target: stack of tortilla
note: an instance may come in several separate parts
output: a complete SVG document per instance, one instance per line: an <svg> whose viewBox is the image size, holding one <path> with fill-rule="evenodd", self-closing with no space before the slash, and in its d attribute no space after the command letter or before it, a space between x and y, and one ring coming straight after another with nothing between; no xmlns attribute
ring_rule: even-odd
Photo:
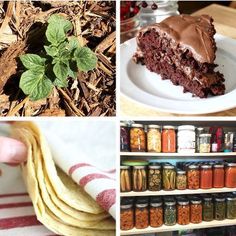
<svg viewBox="0 0 236 236"><path fill-rule="evenodd" d="M107 213L77 184L61 170L54 163L51 152L46 140L37 126L31 122L24 122L18 121L13 124L13 137L25 143L28 150L28 158L26 163L22 165L23 176L37 216L38 220L55 233L62 235L83 236L115 235L115 222L108 213Z"/></svg>

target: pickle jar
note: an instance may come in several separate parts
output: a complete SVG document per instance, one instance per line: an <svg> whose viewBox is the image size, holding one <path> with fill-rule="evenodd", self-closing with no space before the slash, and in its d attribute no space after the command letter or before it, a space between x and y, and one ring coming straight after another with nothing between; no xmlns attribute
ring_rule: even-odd
<svg viewBox="0 0 236 236"><path fill-rule="evenodd" d="M214 164L213 167L213 187L216 188L223 188L225 184L225 176L224 165L222 164Z"/></svg>
<svg viewBox="0 0 236 236"><path fill-rule="evenodd" d="M144 125L140 124L132 124L130 130L130 146L131 152L145 152L146 150L146 138L144 129Z"/></svg>
<svg viewBox="0 0 236 236"><path fill-rule="evenodd" d="M161 137L160 126L158 125L148 125L147 138L147 151L149 152L153 152L160 153L161 151Z"/></svg>
<svg viewBox="0 0 236 236"><path fill-rule="evenodd" d="M174 166L170 165L164 165L163 168L163 189L166 190L173 190L175 189L176 175L176 171Z"/></svg>
<svg viewBox="0 0 236 236"><path fill-rule="evenodd" d="M132 180L133 186L133 191L139 192L148 190L147 189L147 179L146 166L133 166L133 171L132 176L133 182Z"/></svg>
<svg viewBox="0 0 236 236"><path fill-rule="evenodd" d="M217 220L224 220L226 215L226 205L225 198L223 197L215 197L214 210L214 219Z"/></svg>
<svg viewBox="0 0 236 236"><path fill-rule="evenodd" d="M197 197L193 197L190 202L190 222L196 224L201 223L202 221L202 203L201 199Z"/></svg>
<svg viewBox="0 0 236 236"><path fill-rule="evenodd" d="M231 194L227 196L226 201L226 218L229 219L236 219L236 196L235 196Z"/></svg>
<svg viewBox="0 0 236 236"><path fill-rule="evenodd" d="M163 225L163 206L162 201L160 197L152 197L150 200L150 207L149 211L150 213L149 217L150 221L150 226L153 227L161 227L159 226Z"/></svg>
<svg viewBox="0 0 236 236"><path fill-rule="evenodd" d="M164 205L164 224L168 226L171 226L176 224L176 203L174 199L166 199Z"/></svg>
<svg viewBox="0 0 236 236"><path fill-rule="evenodd" d="M187 180L186 171L182 170L177 170L176 181L176 189L181 190L185 190L187 187Z"/></svg>
<svg viewBox="0 0 236 236"><path fill-rule="evenodd" d="M120 124L120 151L124 152L128 152L129 150L129 129L127 124L122 122Z"/></svg>
<svg viewBox="0 0 236 236"><path fill-rule="evenodd" d="M200 153L209 153L211 149L211 134L201 134L199 135L200 139Z"/></svg>
<svg viewBox="0 0 236 236"><path fill-rule="evenodd" d="M167 153L175 153L176 151L176 138L175 127L173 126L163 126L162 135L162 152Z"/></svg>
<svg viewBox="0 0 236 236"><path fill-rule="evenodd" d="M188 189L199 189L200 185L200 173L198 165L192 164L193 165L189 165L187 169L187 183Z"/></svg>
<svg viewBox="0 0 236 236"><path fill-rule="evenodd" d="M134 215L133 202L133 198L123 198L121 199L120 214L120 229L123 230L129 230L133 228L134 226Z"/></svg>
<svg viewBox="0 0 236 236"><path fill-rule="evenodd" d="M232 188L236 188L236 163L227 163L225 173L225 187Z"/></svg>
<svg viewBox="0 0 236 236"><path fill-rule="evenodd" d="M190 223L190 209L189 202L188 200L184 198L180 198L178 201L177 210L177 223L181 225L186 225Z"/></svg>
<svg viewBox="0 0 236 236"><path fill-rule="evenodd" d="M132 190L131 181L131 167L129 166L120 166L120 191L123 192L128 192Z"/></svg>
<svg viewBox="0 0 236 236"><path fill-rule="evenodd" d="M211 196L204 196L203 199L203 220L206 221L212 221L214 218L214 210L213 201Z"/></svg>
<svg viewBox="0 0 236 236"><path fill-rule="evenodd" d="M208 189L212 188L213 180L213 174L212 167L213 166L205 164L207 165L201 165L200 178L200 188L203 189Z"/></svg>
<svg viewBox="0 0 236 236"><path fill-rule="evenodd" d="M144 197L141 197L136 200L135 209L135 227L138 229L143 229L148 227L149 225L149 215L148 202L148 198Z"/></svg>
<svg viewBox="0 0 236 236"><path fill-rule="evenodd" d="M154 164L150 165L149 164L148 171L148 189L151 191L160 191L161 189L162 182L161 173L161 166L157 164L152 163Z"/></svg>

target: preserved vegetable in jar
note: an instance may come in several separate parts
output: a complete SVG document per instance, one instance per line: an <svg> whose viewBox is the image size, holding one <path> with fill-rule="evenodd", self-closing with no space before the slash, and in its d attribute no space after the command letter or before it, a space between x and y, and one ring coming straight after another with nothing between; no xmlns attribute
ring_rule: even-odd
<svg viewBox="0 0 236 236"><path fill-rule="evenodd" d="M171 226L176 224L176 205L175 200L167 200L165 201L164 212L164 224L168 226Z"/></svg>
<svg viewBox="0 0 236 236"><path fill-rule="evenodd" d="M160 198L154 197L150 199L150 211L149 209L150 215L150 226L153 227L161 227L159 226L163 225L163 211L162 202Z"/></svg>
<svg viewBox="0 0 236 236"><path fill-rule="evenodd" d="M123 192L127 192L131 191L131 170L130 166L121 166L120 169L120 191Z"/></svg>
<svg viewBox="0 0 236 236"><path fill-rule="evenodd" d="M223 220L225 219L226 211L226 207L225 198L221 197L217 197L215 198L214 211L214 216L215 220Z"/></svg>
<svg viewBox="0 0 236 236"><path fill-rule="evenodd" d="M224 165L222 164L214 164L213 167L213 187L216 188L223 188L225 184L224 181L225 183L225 176Z"/></svg>
<svg viewBox="0 0 236 236"><path fill-rule="evenodd" d="M141 124L133 124L131 125L130 134L130 146L131 152L145 152L146 150L146 139L145 135L144 126Z"/></svg>
<svg viewBox="0 0 236 236"><path fill-rule="evenodd" d="M162 132L162 152L167 153L172 153L176 152L176 135L175 131L174 126L164 126Z"/></svg>
<svg viewBox="0 0 236 236"><path fill-rule="evenodd" d="M177 171L176 180L176 189L181 190L185 190L187 187L187 180L186 171L180 170Z"/></svg>
<svg viewBox="0 0 236 236"><path fill-rule="evenodd" d="M200 150L200 134L204 133L205 132L203 127L198 127L196 130L196 152L198 152L199 154Z"/></svg>
<svg viewBox="0 0 236 236"><path fill-rule="evenodd" d="M148 199L146 198L138 198L135 205L135 227L138 229L143 229L148 227L149 225L149 216L148 203Z"/></svg>
<svg viewBox="0 0 236 236"><path fill-rule="evenodd" d="M177 223L181 225L186 225L190 223L190 212L189 201L185 199L183 199L178 201L177 212Z"/></svg>
<svg viewBox="0 0 236 236"><path fill-rule="evenodd" d="M200 177L200 188L204 189L208 189L212 188L213 178L212 166L210 165L203 165L201 166Z"/></svg>
<svg viewBox="0 0 236 236"><path fill-rule="evenodd" d="M191 125L183 125L178 127L178 153L195 153L195 127Z"/></svg>
<svg viewBox="0 0 236 236"><path fill-rule="evenodd" d="M190 209L190 219L191 223L193 223L197 224L202 222L202 201L198 198L194 198L191 200Z"/></svg>
<svg viewBox="0 0 236 236"><path fill-rule="evenodd" d="M211 150L211 142L210 144L211 138L211 134L200 134L200 150L199 148L200 153L209 153Z"/></svg>
<svg viewBox="0 0 236 236"><path fill-rule="evenodd" d="M227 209L226 212L226 218L229 219L236 219L236 196L230 195L226 198L227 207L225 208Z"/></svg>
<svg viewBox="0 0 236 236"><path fill-rule="evenodd" d="M149 165L148 176L148 189L151 191L160 191L161 189L162 182L161 179L162 179L161 176L161 166L159 165Z"/></svg>
<svg viewBox="0 0 236 236"><path fill-rule="evenodd" d="M128 125L122 122L120 124L120 151L127 151L128 153L129 149L129 130Z"/></svg>
<svg viewBox="0 0 236 236"><path fill-rule="evenodd" d="M146 166L134 166L133 169L133 175L132 173L133 181L133 191L146 191L147 189L147 181Z"/></svg>
<svg viewBox="0 0 236 236"><path fill-rule="evenodd" d="M200 176L199 167L196 165L190 165L188 166L187 175L187 184L189 189L199 189L200 185L199 187L200 184L199 181L200 183Z"/></svg>
<svg viewBox="0 0 236 236"><path fill-rule="evenodd" d="M226 165L225 178L225 187L232 188L236 188L236 163L229 163Z"/></svg>
<svg viewBox="0 0 236 236"><path fill-rule="evenodd" d="M155 152L160 153L161 151L161 137L160 126L156 125L148 125L147 140L147 151L150 152Z"/></svg>
<svg viewBox="0 0 236 236"><path fill-rule="evenodd" d="M129 230L133 228L134 226L134 216L133 203L133 199L131 198L123 198L121 199L120 216L120 229L123 230Z"/></svg>
<svg viewBox="0 0 236 236"><path fill-rule="evenodd" d="M165 165L163 168L163 186L164 190L174 190L175 188L176 174L175 167L170 165Z"/></svg>
<svg viewBox="0 0 236 236"><path fill-rule="evenodd" d="M214 211L212 197L210 196L206 196L208 197L204 197L203 200L203 220L206 221L212 221L214 218Z"/></svg>

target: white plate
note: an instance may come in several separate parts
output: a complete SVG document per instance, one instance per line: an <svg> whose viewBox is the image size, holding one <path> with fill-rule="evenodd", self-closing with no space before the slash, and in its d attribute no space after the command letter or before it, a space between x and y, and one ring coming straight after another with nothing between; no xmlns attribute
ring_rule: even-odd
<svg viewBox="0 0 236 236"><path fill-rule="evenodd" d="M121 45L121 52L120 56L121 60L120 66L121 72L121 93L132 100L160 111L184 114L202 114L222 111L236 107L236 40L217 34L216 33L215 38L217 46L216 60L215 63L219 65L217 68L220 72L224 74L226 90L224 95L205 98L192 97L192 93L183 93L183 86L174 86L170 80L161 80L161 76L149 71L145 66L135 64L132 60L132 57L136 50L136 40L132 39Z"/></svg>

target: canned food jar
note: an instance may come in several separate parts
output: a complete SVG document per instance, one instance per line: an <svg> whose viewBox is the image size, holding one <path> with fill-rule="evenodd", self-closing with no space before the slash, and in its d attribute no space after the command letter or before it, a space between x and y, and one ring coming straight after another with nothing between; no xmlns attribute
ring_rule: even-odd
<svg viewBox="0 0 236 236"><path fill-rule="evenodd" d="M176 138L175 127L173 126L164 126L162 132L162 152L167 153L175 153L176 151Z"/></svg>
<svg viewBox="0 0 236 236"><path fill-rule="evenodd" d="M148 198L144 197L140 197L142 198L138 198L135 205L135 227L138 229L143 229L148 227L149 225L149 215L148 202Z"/></svg>
<svg viewBox="0 0 236 236"><path fill-rule="evenodd" d="M176 171L174 166L170 165L165 165L163 168L163 189L166 190L173 190L175 189L176 175Z"/></svg>
<svg viewBox="0 0 236 236"><path fill-rule="evenodd" d="M148 125L147 138L147 151L150 152L155 152L160 153L161 151L161 137L160 126L158 125Z"/></svg>
<svg viewBox="0 0 236 236"><path fill-rule="evenodd" d="M148 170L148 189L151 191L159 191L161 190L162 182L161 170L161 166L157 164L153 165L149 165Z"/></svg>
<svg viewBox="0 0 236 236"><path fill-rule="evenodd" d="M176 181L176 189L181 190L185 190L187 187L187 180L186 171L182 170L177 170Z"/></svg>
<svg viewBox="0 0 236 236"><path fill-rule="evenodd" d="M189 165L187 169L187 183L188 189L199 189L200 185L200 173L198 165L192 164L193 165Z"/></svg>
<svg viewBox="0 0 236 236"><path fill-rule="evenodd" d="M121 199L120 214L120 229L123 230L129 230L133 228L134 226L134 215L133 202L133 198L123 198Z"/></svg>
<svg viewBox="0 0 236 236"><path fill-rule="evenodd" d="M213 177L212 166L210 165L201 165L200 170L200 188L203 189L208 189L212 188L213 181Z"/></svg>
<svg viewBox="0 0 236 236"><path fill-rule="evenodd" d="M120 124L120 151L124 152L128 152L129 150L129 130L128 125L122 122Z"/></svg>
<svg viewBox="0 0 236 236"><path fill-rule="evenodd" d="M196 148L196 152L198 152L199 154L200 150L200 134L203 134L205 131L203 127L198 127L196 130L196 146L195 144Z"/></svg>
<svg viewBox="0 0 236 236"><path fill-rule="evenodd" d="M225 173L225 187L232 188L236 188L236 163L227 163Z"/></svg>
<svg viewBox="0 0 236 236"><path fill-rule="evenodd" d="M132 190L131 181L131 167L129 166L120 166L120 191L123 192L128 192Z"/></svg>
<svg viewBox="0 0 236 236"><path fill-rule="evenodd" d="M177 223L181 225L186 225L190 223L190 210L189 201L186 199L180 199L182 200L178 200L177 213Z"/></svg>
<svg viewBox="0 0 236 236"><path fill-rule="evenodd" d="M204 197L203 198L203 220L206 221L212 221L214 218L214 210L212 198L211 196L206 196Z"/></svg>
<svg viewBox="0 0 236 236"><path fill-rule="evenodd" d="M225 198L223 197L217 197L215 198L214 211L214 219L217 220L224 220L226 215L226 205Z"/></svg>
<svg viewBox="0 0 236 236"><path fill-rule="evenodd" d="M191 223L193 223L197 224L202 222L202 202L200 198L195 197L191 199L190 208L190 219Z"/></svg>
<svg viewBox="0 0 236 236"><path fill-rule="evenodd" d="M139 192L142 191L146 191L147 189L147 179L146 166L133 166L133 171L132 175L133 183L133 191Z"/></svg>
<svg viewBox="0 0 236 236"><path fill-rule="evenodd" d="M146 138L144 129L144 125L140 124L133 124L131 125L130 134L130 146L131 152L145 152L146 150Z"/></svg>
<svg viewBox="0 0 236 236"><path fill-rule="evenodd" d="M149 209L150 214L149 216L150 222L150 226L153 227L161 227L159 226L163 225L163 206L161 198L157 197L152 197L150 200L150 211Z"/></svg>
<svg viewBox="0 0 236 236"><path fill-rule="evenodd" d="M225 176L224 165L222 164L214 164L213 167L213 187L216 188L223 188L225 184Z"/></svg>
<svg viewBox="0 0 236 236"><path fill-rule="evenodd" d="M226 218L229 219L236 219L236 196L230 194L230 195L227 196L226 201Z"/></svg>
<svg viewBox="0 0 236 236"><path fill-rule="evenodd" d="M211 149L211 142L210 144L211 138L211 134L200 134L200 151L199 149L200 153L210 153Z"/></svg>
<svg viewBox="0 0 236 236"><path fill-rule="evenodd" d="M195 153L195 137L196 139L195 131L195 127L191 125L183 125L178 127L178 153Z"/></svg>
<svg viewBox="0 0 236 236"><path fill-rule="evenodd" d="M174 199L170 199L172 200L167 200L165 201L164 212L164 224L168 226L171 226L176 224L176 203Z"/></svg>
<svg viewBox="0 0 236 236"><path fill-rule="evenodd" d="M225 133L225 137L224 148L224 152L232 152L233 150L233 143L234 133L232 132L227 132L229 133Z"/></svg>

